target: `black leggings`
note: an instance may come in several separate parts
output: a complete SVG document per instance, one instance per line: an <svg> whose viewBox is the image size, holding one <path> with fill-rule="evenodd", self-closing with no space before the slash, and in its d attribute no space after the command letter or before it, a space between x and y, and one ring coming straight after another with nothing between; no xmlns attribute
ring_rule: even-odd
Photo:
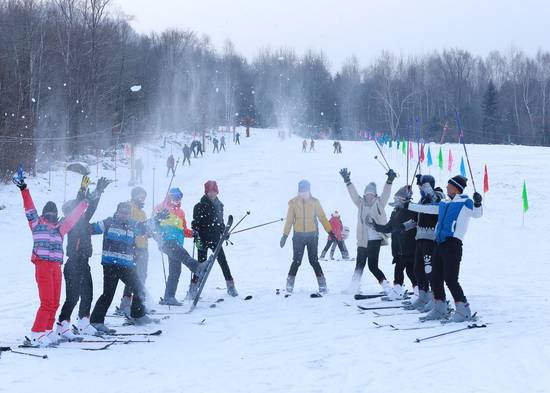
<svg viewBox="0 0 550 393"><path fill-rule="evenodd" d="M403 285L404 281L404 271L406 270L407 275L410 280L413 287L417 285L417 281L414 272L414 256L397 256L393 258L393 263L395 264L394 273L394 284Z"/></svg>
<svg viewBox="0 0 550 393"><path fill-rule="evenodd" d="M291 276L296 276L298 270L304 255L305 249L307 248L309 262L313 269L317 277L323 276L323 272L318 260L318 233L294 233L293 239L293 260L288 275Z"/></svg>
<svg viewBox="0 0 550 393"><path fill-rule="evenodd" d="M73 311L80 298L79 312L78 313L79 318L89 317L93 295L93 286L92 279L88 262L88 258L80 257L82 258L69 258L64 268L64 274L66 290L66 299L62 307L59 317L59 321L70 320Z"/></svg>
<svg viewBox="0 0 550 393"><path fill-rule="evenodd" d="M416 245L414 270L419 290L429 292L430 284L432 277L432 261L435 244L434 241L426 239L418 239Z"/></svg>
<svg viewBox="0 0 550 393"><path fill-rule="evenodd" d="M363 272L363 271L368 259L368 267L370 271L375 277L379 282L386 280L384 273L378 268L379 254L382 240L371 240L367 242L367 247L357 247L357 255L355 272L360 276Z"/></svg>
<svg viewBox="0 0 550 393"><path fill-rule="evenodd" d="M462 289L458 281L461 258L462 258L462 241L456 238L450 238L444 242L437 244L434 250L433 261L432 281L431 281L434 298L438 300L445 300L444 282L447 285L455 302L466 302L466 298Z"/></svg>
<svg viewBox="0 0 550 393"><path fill-rule="evenodd" d="M132 297L131 312L132 318L141 318L145 313L141 297L137 294L143 294L143 287L137 275L135 268L126 267L117 265L103 265L103 292L96 303L90 318L90 323L104 323L106 313L111 304L116 291L117 285L119 280L130 287L134 296Z"/></svg>

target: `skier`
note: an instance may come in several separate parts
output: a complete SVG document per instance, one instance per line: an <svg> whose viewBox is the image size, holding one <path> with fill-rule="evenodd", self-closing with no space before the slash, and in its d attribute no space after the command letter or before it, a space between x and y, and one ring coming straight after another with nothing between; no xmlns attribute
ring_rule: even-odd
<svg viewBox="0 0 550 393"><path fill-rule="evenodd" d="M338 141L334 141L333 145L334 151L333 149L333 154L336 154L340 152L339 145L340 143Z"/></svg>
<svg viewBox="0 0 550 393"><path fill-rule="evenodd" d="M145 286L147 276L148 262L148 235L136 235L135 241L134 258L135 267L138 278L144 289L142 301L145 301L147 293ZM129 202L131 209L131 219L137 223L143 223L147 221L147 215L143 209L145 200L147 196L147 192L141 187L134 187L131 191L131 199ZM132 293L132 289L129 285L125 285L122 299L119 308L121 314L130 317L131 313Z"/></svg>
<svg viewBox="0 0 550 393"><path fill-rule="evenodd" d="M387 220L384 208L388 201L391 191L392 183L397 174L391 169L386 173L387 179L381 195L377 195L376 183L372 182L366 186L362 198L358 193L355 187L351 182L350 178L351 172L344 168L339 172L347 187L347 189L353 202L358 208L357 243L357 250L356 265L349 290L353 292L359 293L362 274L367 260L369 269L382 287L385 292L388 296L392 288L383 272L379 269L378 265L380 246L388 244L386 234L378 232L373 227L372 222L380 224L386 224Z"/></svg>
<svg viewBox="0 0 550 393"><path fill-rule="evenodd" d="M194 158L197 158L198 153L197 149L198 145L198 141L197 140L193 140L191 143L190 148L194 156Z"/></svg>
<svg viewBox="0 0 550 393"><path fill-rule="evenodd" d="M186 159L190 167L191 165L190 159L191 155L191 148L186 144L185 143L182 151L183 153L183 159L182 166L184 166Z"/></svg>
<svg viewBox="0 0 550 393"><path fill-rule="evenodd" d="M435 246L435 228L439 217L435 214L418 213L414 220L416 227L416 244L414 269L419 291L418 298L405 307L408 309L415 309L421 312L426 312L430 311L433 305L433 298L429 292L432 270L433 251ZM435 179L430 175L417 175L417 184L420 190L421 197L419 203L423 205L437 204L445 198L442 191L439 187L435 188Z"/></svg>
<svg viewBox="0 0 550 393"><path fill-rule="evenodd" d="M90 322L95 329L102 334L111 334L116 332L104 325L106 314L113 300L119 280L128 286L133 294L131 305L131 317L137 326L156 322L146 315L143 304L144 292L143 286L137 275L134 252L136 236L144 235L150 231L151 223L147 222L138 223L131 219L131 205L127 202L122 202L117 205L116 211L113 216L90 225L90 230L93 235L103 234L103 247L101 263L103 268L103 293L98 299L91 314ZM158 220L167 216L167 212L159 212L154 219Z"/></svg>
<svg viewBox="0 0 550 393"><path fill-rule="evenodd" d="M197 156L200 152L201 158L203 155L203 147L201 142L199 141L197 141L196 149L197 151Z"/></svg>
<svg viewBox="0 0 550 393"><path fill-rule="evenodd" d="M432 265L432 279L431 283L434 297L434 307L422 320L445 319L449 313L446 301L444 283L448 286L455 303L455 311L450 318L450 322L461 322L471 319L471 310L463 291L458 281L460 264L462 256L462 242L466 233L470 217L479 218L483 216L482 197L477 191L473 195L473 200L462 193L467 185L467 179L460 174L448 180L447 193L449 200L443 200L436 204L425 205L417 204L409 204L409 210L427 214L438 214L438 220L435 231L435 239L436 245L434 251Z"/></svg>
<svg viewBox="0 0 550 393"><path fill-rule="evenodd" d="M159 304L174 306L180 306L183 304L176 300L175 296L181 273L181 265L182 263L199 276L199 281L207 265L206 263L200 263L191 257L187 251L183 248L184 238L193 238L193 231L187 228L187 224L185 219L185 215L181 208L181 202L183 195L179 188L171 188L165 201L156 207L155 211L158 212L168 209L169 215L166 219L160 221L159 228L160 233L159 244L161 251L167 255L169 260L169 273L166 284L165 293Z"/></svg>
<svg viewBox="0 0 550 393"><path fill-rule="evenodd" d="M314 151L315 151L315 142L313 138L311 138L310 143L310 145L309 152Z"/></svg>
<svg viewBox="0 0 550 393"><path fill-rule="evenodd" d="M213 153L218 152L219 154L219 145L218 147L219 142L217 138L215 136L212 141L213 143Z"/></svg>
<svg viewBox="0 0 550 393"><path fill-rule="evenodd" d="M319 220L330 237L335 237L335 236L318 199L311 197L310 184L307 180L301 180L298 185L298 196L292 199L288 203L288 210L283 234L280 241L280 247L283 248L285 244L292 227L294 228L293 240L293 260L288 274L286 287L287 293L292 293L294 286L296 274L301 264L305 249L307 247L308 258L317 278L319 289L319 293L327 293L328 291L325 277L318 260L318 237L319 237L317 220Z"/></svg>
<svg viewBox="0 0 550 393"><path fill-rule="evenodd" d="M63 262L63 238L74 226L86 211L89 203L86 199L82 200L65 219L59 220L57 206L53 201L47 201L39 217L29 191L22 175L20 174L12 179L14 183L21 191L25 212L33 237L33 247L31 260L35 266L35 278L37 283L40 303L30 335L30 345L44 347L57 343L59 337L52 331L55 321L55 315L59 305L61 286L61 266Z"/></svg>
<svg viewBox="0 0 550 393"><path fill-rule="evenodd" d="M414 258L416 246L415 239L416 229L406 230L415 227L414 219L416 214L410 211L406 208L406 204L410 201L412 194L409 186L402 186L394 195L394 201L388 204L394 207L389 220L384 226L376 223L372 224L376 231L382 233L391 233L391 245L394 267L394 285L388 296L388 300L396 300L403 299L405 292L403 287L405 269L416 294L417 290L417 283L414 271Z"/></svg>
<svg viewBox="0 0 550 393"><path fill-rule="evenodd" d="M222 148L225 152L226 150L226 144L225 137L223 134L220 139L220 151Z"/></svg>
<svg viewBox="0 0 550 393"><path fill-rule="evenodd" d="M167 178L169 175L170 171L172 171L172 175L175 176L175 160L173 155L171 153L167 160Z"/></svg>
<svg viewBox="0 0 550 393"><path fill-rule="evenodd" d="M329 221L330 224L335 237L329 236L326 244L321 254L320 259L324 259L330 247L330 259L333 260L336 247L337 245L342 255L342 259L347 260L349 259L349 255L343 237L343 225L338 211L331 214L331 218Z"/></svg>
<svg viewBox="0 0 550 393"><path fill-rule="evenodd" d="M304 139L302 143L302 152L307 152L307 147L308 145L307 140Z"/></svg>
<svg viewBox="0 0 550 393"><path fill-rule="evenodd" d="M136 180L137 184L142 184L143 182L143 162L141 158L137 158L135 162Z"/></svg>
<svg viewBox="0 0 550 393"><path fill-rule="evenodd" d="M66 251L68 258L63 271L65 280L66 298L58 318L57 329L58 336L63 339L73 340L77 338L72 332L71 315L80 298L77 326L78 334L94 335L98 333L90 323L90 312L93 295L93 285L89 261L93 253L89 223L97 208L101 194L111 182L102 176L98 181L95 191L89 197L89 206L85 213L69 232ZM68 201L63 205L62 210L65 216L69 215L88 194L88 188L89 180L88 176L84 176L76 199Z"/></svg>
<svg viewBox="0 0 550 393"><path fill-rule="evenodd" d="M197 246L198 254L198 261L202 263L207 260L207 255L208 249L213 251L220 240L225 228L223 215L224 211L224 205L218 198L219 189L217 183L212 180L208 180L204 185L204 194L199 202L194 206L193 215L192 228L195 234L195 242ZM223 248L219 252L217 259L226 281L227 293L234 298L238 295L234 282ZM191 283L188 297L193 300L197 290L198 278L194 276Z"/></svg>
<svg viewBox="0 0 550 393"><path fill-rule="evenodd" d="M235 144L239 144L240 146L240 133L237 132L235 135Z"/></svg>

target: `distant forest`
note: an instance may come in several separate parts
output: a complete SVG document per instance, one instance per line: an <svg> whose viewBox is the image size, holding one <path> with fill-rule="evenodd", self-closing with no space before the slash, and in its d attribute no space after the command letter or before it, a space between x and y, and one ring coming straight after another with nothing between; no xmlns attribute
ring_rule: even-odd
<svg viewBox="0 0 550 393"><path fill-rule="evenodd" d="M60 158L109 148L128 140L134 141L159 132L196 132L240 125L283 128L307 137L325 136L337 139L355 139L360 132L381 132L400 139L414 138L414 125L419 123L423 140L455 142L459 139L454 113L460 112L466 143L550 145L550 52L541 52L532 58L518 49L506 53L492 52L484 57L477 57L465 50L449 49L412 57L403 57L384 52L370 64L362 66L351 54L362 48L350 48L350 58L337 72L332 73L325 53L311 51L300 55L290 48L262 51L252 60L245 59L229 41L221 51L214 48L208 37L189 30L168 30L162 33L146 35L136 33L129 24L128 17L109 12L110 0L0 0L0 176L5 180L21 161L30 169L45 156Z"/></svg>

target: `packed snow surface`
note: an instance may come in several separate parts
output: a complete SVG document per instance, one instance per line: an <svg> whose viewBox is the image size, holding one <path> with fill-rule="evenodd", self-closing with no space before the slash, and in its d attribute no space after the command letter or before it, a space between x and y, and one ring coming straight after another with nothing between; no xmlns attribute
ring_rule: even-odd
<svg viewBox="0 0 550 393"><path fill-rule="evenodd" d="M104 351L90 352L75 348L82 345L67 343L56 349L28 350L34 353L48 353L47 361L3 352L0 362L0 392L168 392L383 392L387 391L498 392L550 392L550 315L548 281L550 274L548 230L550 215L544 201L548 201L550 149L537 147L468 145L477 188L482 188L483 164L488 166L491 188L484 200L484 218L471 221L464 245L461 282L472 307L489 327L467 331L416 344L414 339L466 326L437 326L430 329L398 331L374 327L373 321L407 327L420 326L415 313L378 318L369 311L360 314L355 305L390 305L378 300L357 301L341 291L347 288L354 269L354 262L322 261L330 294L314 300L309 295L318 290L315 276L305 257L297 277L294 295L284 298L284 286L291 259L291 240L284 249L278 248L283 222L234 235L225 249L240 297L228 298L219 266L215 265L197 309L189 315L174 315L155 326L144 328L123 327L118 331L164 330L162 335L145 344L116 345ZM236 221L249 210L252 214L241 224L242 228L285 217L288 200L296 195L298 180L308 179L327 214L338 209L345 225L352 229L347 244L353 257L355 253L356 210L337 171L346 166L360 192L369 181L376 181L380 191L386 176L373 156L380 155L373 142L343 142L343 155L332 154L332 141L316 141L316 152L301 153L301 138L295 137L281 141L275 131L254 130L251 138L240 137L242 145L236 146L228 139L228 152L211 155L209 143L205 157L192 160L192 166L179 167L174 183L184 191L183 208L190 224L194 204L201 198L205 180L217 179L226 214L234 214ZM18 189L14 185L0 186L0 203L7 207L0 212L2 247L0 286L0 344L15 347L30 330L39 301L30 257L32 242ZM137 149L145 164L144 185L148 191L147 208L150 212L155 167L155 203L160 202L168 186L165 162L172 146L175 157L182 156L175 143L160 150L158 141ZM47 174L29 180L29 188L39 211L49 199L61 204L64 198L64 172L53 172L49 191ZM93 219L98 220L113 214L117 203L129 199L128 168L118 165L118 184L109 186ZM156 303L164 288L161 258L155 243L151 240L148 283L150 305L158 311L169 311ZM392 167L399 173L393 191L406 183L406 161L400 150L382 147ZM102 274L100 262L101 237L94 237L94 255L90 262L94 279L94 304L102 290ZM382 247L380 266L390 280L393 276L390 247ZM367 269L363 278L363 293L377 293L381 289ZM73 198L79 185L80 175L67 173L67 198ZM522 225L521 187L526 180L530 207ZM444 145L444 158L451 147L456 161L453 175L458 173L462 146ZM184 299L190 273L184 268L176 297ZM429 169L443 188L451 174L446 170ZM112 170L99 169L98 175L114 178ZM118 305L122 290L120 283L111 311ZM320 233L319 249L325 245L326 233ZM121 319L107 318L109 325L121 324ZM438 146L430 145L435 164ZM187 311L188 304L170 311ZM191 253L193 244L186 239L186 247ZM95 166L90 167L93 179L97 176ZM218 297L226 300L211 307ZM473 188L470 180L467 192L471 195Z"/></svg>

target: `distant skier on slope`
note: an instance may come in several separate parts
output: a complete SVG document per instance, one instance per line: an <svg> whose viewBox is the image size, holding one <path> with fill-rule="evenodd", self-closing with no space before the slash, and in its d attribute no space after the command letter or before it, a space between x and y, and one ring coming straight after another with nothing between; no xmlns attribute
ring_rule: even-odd
<svg viewBox="0 0 550 393"><path fill-rule="evenodd" d="M317 221L319 220L326 231L331 237L335 236L318 199L311 197L310 184L307 180L301 180L298 185L298 196L292 199L288 203L288 210L283 234L280 241L280 247L283 248L285 244L291 229L294 228L293 240L293 260L288 274L286 287L287 293L292 293L294 288L295 278L302 261L305 249L307 248L308 258L317 278L319 289L319 293L327 293L328 291L325 277L318 259L318 242L319 234Z"/></svg>
<svg viewBox="0 0 550 393"><path fill-rule="evenodd" d="M28 188L21 172L12 181L21 191L25 212L33 237L33 247L31 260L35 266L35 278L37 283L40 303L30 335L30 345L45 347L58 342L58 335L52 331L55 321L56 312L59 305L62 275L61 268L63 262L63 238L76 224L85 212L88 206L88 200L82 200L78 204L66 218L59 220L57 206L53 201L47 201L39 217Z"/></svg>
<svg viewBox="0 0 550 393"><path fill-rule="evenodd" d="M213 143L213 153L218 152L218 153L220 152L219 147L219 141L215 136L212 141Z"/></svg>
<svg viewBox="0 0 550 393"><path fill-rule="evenodd" d="M387 239L387 235L379 232L373 227L372 223L387 224L386 214L384 209L390 196L392 184L397 174L391 169L387 172L387 180L384 186L382 194L378 197L376 184L373 181L366 186L362 198L358 193L355 187L351 182L350 178L351 172L344 168L339 172L345 183L351 199L358 209L357 240L357 248L356 265L349 290L355 293L359 293L362 274L367 261L369 269L382 287L385 292L388 296L392 288L385 275L378 266L380 247L388 244Z"/></svg>
<svg viewBox="0 0 550 393"><path fill-rule="evenodd" d="M167 159L166 165L167 167L167 174L166 176L168 177L170 173L170 171L172 171L172 175L175 176L175 160L173 155L171 153L170 155Z"/></svg>
<svg viewBox="0 0 550 393"><path fill-rule="evenodd" d="M349 254L343 236L343 225L338 211L334 211L331 215L329 222L331 224L332 232L334 233L334 237L328 236L327 242L324 248L321 253L320 259L324 259L330 247L330 259L333 260L336 247L338 246L342 256L342 259L346 260L349 259Z"/></svg>
<svg viewBox="0 0 550 393"><path fill-rule="evenodd" d="M315 142L313 138L311 138L310 143L310 145L309 152L314 151L315 151Z"/></svg>
<svg viewBox="0 0 550 393"><path fill-rule="evenodd" d="M226 151L226 142L225 137L223 134L220 139L220 152L223 148L224 151Z"/></svg>
<svg viewBox="0 0 550 393"><path fill-rule="evenodd" d="M307 152L307 148L308 144L306 139L304 139L302 143L302 152Z"/></svg>
<svg viewBox="0 0 550 393"><path fill-rule="evenodd" d="M187 161L190 167L191 165L190 159L191 157L191 148L186 144L184 144L184 146L182 150L183 155L183 159L182 166L186 164L184 163Z"/></svg>
<svg viewBox="0 0 550 393"><path fill-rule="evenodd" d="M465 295L458 281L460 264L462 257L462 242L466 233L470 217L479 218L483 216L482 197L477 191L473 195L473 200L462 193L467 185L467 178L458 175L448 180L447 193L449 200L443 200L436 204L425 205L417 204L409 204L409 210L416 212L428 214L438 214L438 220L435 232L436 245L433 258L432 287L435 302L433 308L422 320L444 319L449 313L446 301L444 283L448 286L455 303L455 310L449 320L453 322L461 322L471 319L471 311Z"/></svg>

